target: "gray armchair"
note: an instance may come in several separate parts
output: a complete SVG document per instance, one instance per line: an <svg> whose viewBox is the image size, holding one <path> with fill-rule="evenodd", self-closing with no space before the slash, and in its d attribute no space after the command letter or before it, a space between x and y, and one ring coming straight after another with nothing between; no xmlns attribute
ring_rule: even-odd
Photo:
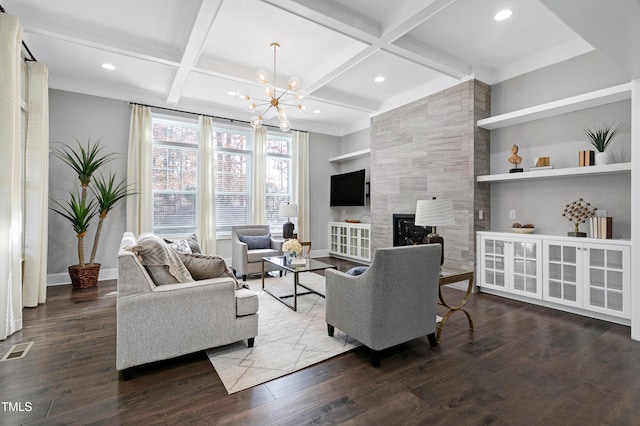
<svg viewBox="0 0 640 426"><path fill-rule="evenodd" d="M262 258L265 257L282 255L282 240L277 240L270 236L269 225L244 225L240 226L232 226L231 230L232 236L232 267L234 274L241 274L244 282L248 275L262 272ZM276 270L279 268L265 262L265 272Z"/></svg>
<svg viewBox="0 0 640 426"><path fill-rule="evenodd" d="M372 352L372 363L377 368L380 364L379 351L426 335L431 346L436 346L436 312L438 296L441 245L437 244L429 244L378 249L369 268L359 276L354 276L330 269L325 272L326 282L326 319L329 335L332 336L336 327L368 347Z"/></svg>

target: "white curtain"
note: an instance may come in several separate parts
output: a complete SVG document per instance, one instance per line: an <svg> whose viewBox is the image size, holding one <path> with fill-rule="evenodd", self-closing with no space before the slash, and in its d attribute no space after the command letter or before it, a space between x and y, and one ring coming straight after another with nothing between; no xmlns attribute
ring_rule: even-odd
<svg viewBox="0 0 640 426"><path fill-rule="evenodd" d="M296 226L298 237L301 241L310 241L310 222L309 218L310 212L309 189L309 135L307 132L293 131L292 137L293 181L293 191L294 203L298 205L298 216Z"/></svg>
<svg viewBox="0 0 640 426"><path fill-rule="evenodd" d="M48 241L48 191L49 149L48 70L45 64L37 62L29 62L28 114L25 153L25 188L24 245L23 307L34 307L46 301L47 251Z"/></svg>
<svg viewBox="0 0 640 426"><path fill-rule="evenodd" d="M137 194L127 197L126 202L126 230L138 235L143 232L153 232L153 206L152 183L152 120L150 107L133 104L131 114L127 172L127 184L135 188Z"/></svg>
<svg viewBox="0 0 640 426"><path fill-rule="evenodd" d="M22 35L22 27L17 17L0 12L0 77L0 139L0 193L2 197L0 204L0 338L1 341L22 328L21 243L21 177L20 150L21 146L20 97L20 54Z"/></svg>
<svg viewBox="0 0 640 426"><path fill-rule="evenodd" d="M265 127L254 129L253 169L252 174L253 189L252 194L252 211L251 224L266 224L266 147L267 133Z"/></svg>
<svg viewBox="0 0 640 426"><path fill-rule="evenodd" d="M213 125L211 117L199 116L200 135L199 148L199 179L198 183L199 187L197 202L198 217L197 232L202 252L211 255L216 254L216 241L215 188L215 157L213 135Z"/></svg>

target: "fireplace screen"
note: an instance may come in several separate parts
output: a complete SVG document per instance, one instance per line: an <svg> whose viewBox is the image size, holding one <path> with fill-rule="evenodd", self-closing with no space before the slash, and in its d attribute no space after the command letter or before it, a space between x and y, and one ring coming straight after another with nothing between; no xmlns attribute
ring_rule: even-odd
<svg viewBox="0 0 640 426"><path fill-rule="evenodd" d="M393 227L394 231L393 236L393 246L402 246L409 245L424 244L425 237L431 232L431 227L415 226L415 214L393 214Z"/></svg>

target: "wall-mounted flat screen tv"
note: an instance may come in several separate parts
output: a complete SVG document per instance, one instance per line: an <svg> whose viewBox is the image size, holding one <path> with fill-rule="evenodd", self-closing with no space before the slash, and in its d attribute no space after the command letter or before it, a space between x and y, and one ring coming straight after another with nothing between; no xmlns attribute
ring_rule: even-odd
<svg viewBox="0 0 640 426"><path fill-rule="evenodd" d="M365 169L331 176L330 191L330 206L334 207L343 206L365 206Z"/></svg>

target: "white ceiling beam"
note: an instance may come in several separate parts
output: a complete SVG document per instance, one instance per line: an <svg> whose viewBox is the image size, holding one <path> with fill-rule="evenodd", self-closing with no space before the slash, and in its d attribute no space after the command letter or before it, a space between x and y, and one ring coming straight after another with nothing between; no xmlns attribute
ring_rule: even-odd
<svg viewBox="0 0 640 426"><path fill-rule="evenodd" d="M405 59L437 71L450 77L459 78L463 78L471 73L471 64L436 48L420 42L412 37L407 35L395 41L395 44L387 44L383 49Z"/></svg>
<svg viewBox="0 0 640 426"><path fill-rule="evenodd" d="M169 104L177 104L181 97L189 75L193 69L202 51L204 45L208 37L223 0L203 0L184 50L178 69L174 77L166 102Z"/></svg>
<svg viewBox="0 0 640 426"><path fill-rule="evenodd" d="M421 1L408 4L397 13L383 29L381 38L390 43L405 35L412 30L454 3L457 0L430 0L428 1Z"/></svg>
<svg viewBox="0 0 640 426"><path fill-rule="evenodd" d="M348 60L330 72L317 78L309 78L310 82L306 86L305 90L310 94L323 87L331 81L372 55L376 53L380 49L376 46L370 46Z"/></svg>
<svg viewBox="0 0 640 426"><path fill-rule="evenodd" d="M331 0L325 0L321 1L315 0L262 0L263 2L286 11L327 28L357 39L361 41L370 43L380 38L381 32L381 25L377 22L367 18Z"/></svg>
<svg viewBox="0 0 640 426"><path fill-rule="evenodd" d="M350 93L346 93L338 90L327 87L323 87L315 91L311 98L322 102L370 113L377 111L379 109L379 105L377 101L362 97L356 96Z"/></svg>
<svg viewBox="0 0 640 426"><path fill-rule="evenodd" d="M27 31L31 34L62 41L77 45L130 57L132 58L175 67L179 66L178 62L168 59L162 57L158 51L152 54L143 54L133 50L95 42L85 39L67 35L47 30L31 28Z"/></svg>

